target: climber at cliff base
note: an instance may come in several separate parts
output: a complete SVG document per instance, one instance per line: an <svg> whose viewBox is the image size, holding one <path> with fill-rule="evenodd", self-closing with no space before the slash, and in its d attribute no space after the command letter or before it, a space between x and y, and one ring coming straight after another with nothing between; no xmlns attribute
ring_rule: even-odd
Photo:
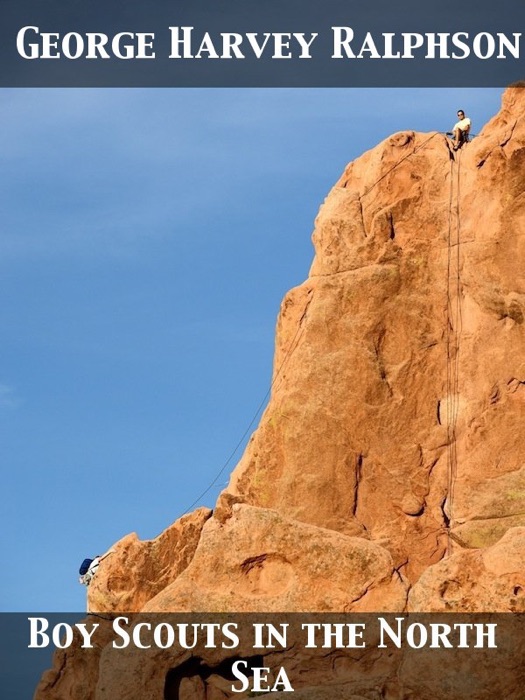
<svg viewBox="0 0 525 700"><path fill-rule="evenodd" d="M453 150L456 151L465 143L469 141L469 134L471 126L471 122L470 118L466 117L463 110L458 110L457 114L459 121L454 125L452 134L454 138Z"/></svg>
<svg viewBox="0 0 525 700"><path fill-rule="evenodd" d="M102 555L98 555L93 559L85 559L82 563L79 570L80 577L79 578L79 583L88 586L97 572L100 564L106 557L115 552L115 549L111 549Z"/></svg>

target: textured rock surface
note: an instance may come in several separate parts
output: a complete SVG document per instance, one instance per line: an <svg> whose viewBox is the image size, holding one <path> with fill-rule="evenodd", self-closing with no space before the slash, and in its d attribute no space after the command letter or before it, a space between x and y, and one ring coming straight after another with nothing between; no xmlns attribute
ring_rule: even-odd
<svg viewBox="0 0 525 700"><path fill-rule="evenodd" d="M313 236L316 254L308 280L285 296L278 321L272 398L207 527L214 532L213 548L230 547L227 523L234 501L276 511L288 519L374 542L391 556L394 567L412 584L448 551L494 545L509 528L525 524L525 434L521 429L525 416L525 279L522 262L525 258L525 120L525 89L509 89L503 97L502 111L455 157L446 138L439 134L397 133L349 165L321 207ZM181 520L150 544L126 537L90 590L90 610L139 610L170 584L170 594L163 598L170 609L177 607L175 579L190 563L207 513ZM263 549L270 551L290 528L289 524L274 529L274 545L268 541ZM208 586L203 563L199 585ZM248 539L245 559L255 555Z"/></svg>
<svg viewBox="0 0 525 700"><path fill-rule="evenodd" d="M525 89L510 89L505 93L501 112L454 158L448 139L439 134L397 133L349 165L320 209L313 237L316 253L308 280L285 296L278 321L272 398L205 531L213 534L213 547L201 548L192 568L197 609L203 606L198 583L208 590L205 558L231 547L232 503L239 502L278 512L289 521L308 524L373 542L392 558L393 566L412 584L449 551L492 546L511 528L525 524L525 433L521 430L525 416L525 280L523 261L525 257ZM90 610L139 610L157 595L171 608L177 598L171 594L187 580L175 581L194 556L201 527L210 514L202 512L176 523L155 541L140 544L132 535L124 539L90 588ZM245 559L275 550L286 556L280 545L282 524L258 553L241 533L238 515L235 533L246 546ZM170 596L161 594L170 584Z"/></svg>
<svg viewBox="0 0 525 700"><path fill-rule="evenodd" d="M453 542L471 548L495 543L510 527L525 523L524 461L525 375L525 177L525 89L507 90L501 111L453 161L448 141L442 135L398 133L350 164L320 209L313 237L317 253L308 280L285 297L278 325L274 393L260 425L230 482L229 492L247 502L277 509L299 520L380 541L412 583L445 553L450 522Z"/></svg>
<svg viewBox="0 0 525 700"><path fill-rule="evenodd" d="M463 550L427 569L410 592L409 609L417 611L428 610L439 612L481 612L485 611L525 613L525 527L511 529L494 545L485 549Z"/></svg>
<svg viewBox="0 0 525 700"><path fill-rule="evenodd" d="M407 587L393 567L392 558L386 549L365 539L345 536L339 533L285 518L273 510L235 504L230 518L223 524L213 518L206 523L192 563L178 578L145 606L144 611L177 610L187 612L311 611L326 612L337 610L346 612L382 609L392 611L404 610L406 603Z"/></svg>
<svg viewBox="0 0 525 700"><path fill-rule="evenodd" d="M103 561L88 590L90 611L107 612L116 611L121 612L140 611L146 603L174 581L190 563L194 555L204 524L213 512L206 508L200 508L190 515L184 516L168 528L155 540L141 541L134 532L121 540L114 546L114 553Z"/></svg>
<svg viewBox="0 0 525 700"><path fill-rule="evenodd" d="M525 88L506 90L501 110L472 142L455 155L444 135L397 133L349 165L321 207L313 236L316 254L308 279L285 296L278 320L272 396L264 415L214 512L202 510L178 521L153 542L141 543L132 535L120 542L89 590L89 610L206 611L403 611L524 611L525 578L525 254ZM330 697L450 699L467 697L461 667L439 680L432 656L394 663L375 650L375 656L331 659L332 669L354 665L376 681L362 685L343 676ZM165 676L182 661L160 654L142 657L140 673L130 674L137 657L114 656L106 647L89 668L97 689L86 696L71 688L59 662L36 698L160 698ZM169 697L215 700L230 697L222 681L187 674ZM482 678L469 698L510 697L523 682L519 660L511 659L512 680L481 663L480 670L500 685L487 696ZM299 686L297 697L329 697L322 681L318 689ZM285 652L298 663L296 678L302 679L298 651ZM67 664L82 666L73 652Z"/></svg>

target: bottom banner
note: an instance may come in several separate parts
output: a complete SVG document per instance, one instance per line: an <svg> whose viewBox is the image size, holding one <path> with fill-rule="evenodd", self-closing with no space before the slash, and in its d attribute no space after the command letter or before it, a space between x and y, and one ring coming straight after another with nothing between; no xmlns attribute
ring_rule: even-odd
<svg viewBox="0 0 525 700"><path fill-rule="evenodd" d="M261 694L303 700L467 700L525 700L525 616L518 614L340 614L119 614L61 615L60 614L1 614L2 695L10 700L158 700L220 700L257 697Z"/></svg>

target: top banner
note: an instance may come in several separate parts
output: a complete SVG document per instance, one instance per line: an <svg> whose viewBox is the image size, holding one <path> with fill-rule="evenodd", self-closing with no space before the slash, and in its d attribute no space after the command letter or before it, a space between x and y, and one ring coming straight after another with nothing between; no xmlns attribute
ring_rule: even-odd
<svg viewBox="0 0 525 700"><path fill-rule="evenodd" d="M500 0L496 2L406 0L396 3L384 0L284 0L153 0L149 2L125 2L121 0L0 0L0 87L448 87L502 87L525 78L525 3L521 0Z"/></svg>

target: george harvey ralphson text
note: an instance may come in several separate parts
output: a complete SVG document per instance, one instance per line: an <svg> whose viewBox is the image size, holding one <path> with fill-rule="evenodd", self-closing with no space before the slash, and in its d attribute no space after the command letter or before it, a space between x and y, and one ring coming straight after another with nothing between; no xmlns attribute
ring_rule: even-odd
<svg viewBox="0 0 525 700"><path fill-rule="evenodd" d="M371 646L381 649L395 648L428 649L496 649L497 623L414 621L402 616L369 616L366 622L301 622L296 625L293 643L302 645L304 649L359 649ZM248 642L253 650L267 650L284 649L291 645L289 623L254 622L248 625L231 622L222 624L216 622L178 623L138 621L123 615L110 620L115 637L111 643L114 649L160 649L191 650L199 646L232 650ZM72 624L61 622L51 625L46 617L29 617L29 649L41 649L51 645L61 650L74 645L83 649L92 649L96 644L97 632L101 622L84 622ZM232 675L236 679L232 686L232 692L245 692L250 689L257 692L294 691L284 667L270 672L270 668L249 666L243 659L232 662Z"/></svg>
<svg viewBox="0 0 525 700"><path fill-rule="evenodd" d="M523 34L519 32L510 33L482 31L475 33L463 32L392 32L374 33L345 26L332 26L331 31L330 58L336 60L409 60L420 57L429 60L458 60L471 59L484 61L488 59L519 61ZM169 26L169 60L232 60L255 59L288 60L292 59L307 60L315 56L319 32L212 32L199 30L191 26ZM158 57L155 32L139 32L121 31L109 34L102 31L69 31L65 33L42 30L38 25L26 25L18 30L15 41L18 55L25 60L81 59L94 60L153 60Z"/></svg>

